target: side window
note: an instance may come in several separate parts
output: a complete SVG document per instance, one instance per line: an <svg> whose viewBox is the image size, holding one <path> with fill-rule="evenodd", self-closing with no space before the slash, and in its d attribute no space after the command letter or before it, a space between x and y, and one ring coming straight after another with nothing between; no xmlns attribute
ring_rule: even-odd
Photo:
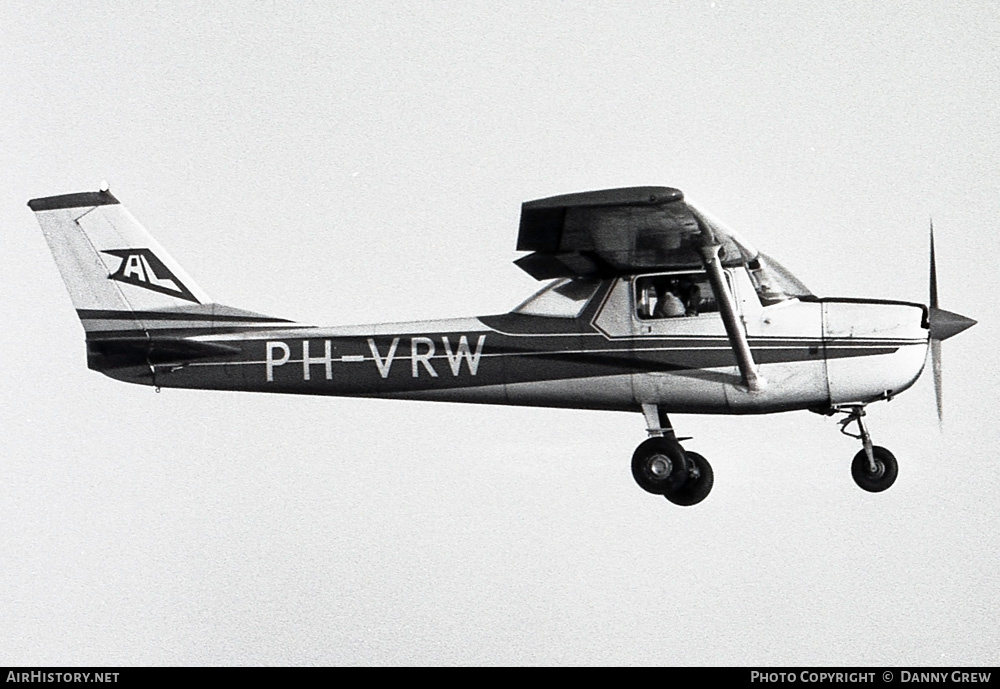
<svg viewBox="0 0 1000 689"><path fill-rule="evenodd" d="M642 320L696 316L719 311L707 275L703 272L683 272L639 277L635 281L635 293L636 315Z"/></svg>
<svg viewBox="0 0 1000 689"><path fill-rule="evenodd" d="M572 279L564 278L553 281L514 309L513 313L528 315L567 318L576 318L581 313L595 293L600 284L599 280L579 278Z"/></svg>

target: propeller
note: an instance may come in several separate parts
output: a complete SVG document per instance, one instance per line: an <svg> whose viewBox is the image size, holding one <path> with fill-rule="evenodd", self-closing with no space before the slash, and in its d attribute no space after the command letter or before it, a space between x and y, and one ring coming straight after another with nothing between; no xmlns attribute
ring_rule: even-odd
<svg viewBox="0 0 1000 689"><path fill-rule="evenodd" d="M940 425L943 420L942 367L941 342L975 325L977 321L958 314L939 308L935 249L934 244L933 221L930 221L930 263L929 286L929 305L928 316L930 335L929 348L931 359L938 420Z"/></svg>

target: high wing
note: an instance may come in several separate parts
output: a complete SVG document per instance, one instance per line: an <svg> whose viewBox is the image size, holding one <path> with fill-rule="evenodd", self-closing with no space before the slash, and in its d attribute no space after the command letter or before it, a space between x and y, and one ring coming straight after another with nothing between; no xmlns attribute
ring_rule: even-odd
<svg viewBox="0 0 1000 689"><path fill-rule="evenodd" d="M625 276L645 271L705 267L743 381L749 391L756 392L765 386L752 355L744 326L739 317L735 298L723 275L724 266L747 264L758 260L759 253L737 239L733 232L686 202L680 189L665 187L636 187L585 192L530 201L523 204L517 249L534 252L514 262L536 279L563 277L606 277Z"/></svg>
<svg viewBox="0 0 1000 689"><path fill-rule="evenodd" d="M608 277L652 270L696 268L703 266L702 247L708 244L720 245L719 255L723 265L728 266L751 261L758 254L731 231L687 202L679 189L666 187L632 187L570 194L525 202L522 206L517 250L532 252L514 262L538 280L560 277Z"/></svg>

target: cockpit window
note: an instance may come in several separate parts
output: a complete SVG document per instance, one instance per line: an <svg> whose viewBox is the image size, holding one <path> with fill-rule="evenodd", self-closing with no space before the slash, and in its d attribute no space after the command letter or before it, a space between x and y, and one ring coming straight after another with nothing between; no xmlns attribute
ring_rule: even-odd
<svg viewBox="0 0 1000 689"><path fill-rule="evenodd" d="M778 262L762 253L758 253L757 257L746 263L752 281L761 303L765 306L781 302L789 299L812 296L807 287Z"/></svg>
<svg viewBox="0 0 1000 689"><path fill-rule="evenodd" d="M700 315L719 311L707 274L702 271L685 271L665 274L639 277L635 281L635 294L636 314L642 320Z"/></svg>
<svg viewBox="0 0 1000 689"><path fill-rule="evenodd" d="M513 313L528 315L564 318L577 318L597 291L600 281L595 279L575 278L562 278L550 283L514 309Z"/></svg>

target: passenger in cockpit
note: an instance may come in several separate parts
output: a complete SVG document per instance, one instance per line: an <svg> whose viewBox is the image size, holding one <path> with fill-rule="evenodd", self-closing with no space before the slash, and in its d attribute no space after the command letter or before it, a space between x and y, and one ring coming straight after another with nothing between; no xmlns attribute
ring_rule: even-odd
<svg viewBox="0 0 1000 689"><path fill-rule="evenodd" d="M685 316L695 316L699 314L700 307L702 299L700 286L693 279L686 277L678 279L678 293L685 306Z"/></svg>

